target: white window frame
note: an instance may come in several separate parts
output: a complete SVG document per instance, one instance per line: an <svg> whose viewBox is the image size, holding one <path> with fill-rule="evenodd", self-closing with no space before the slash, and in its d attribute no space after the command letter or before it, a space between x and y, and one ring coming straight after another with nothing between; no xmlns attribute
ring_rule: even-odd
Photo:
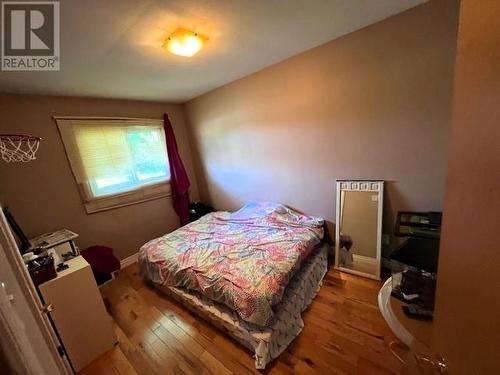
<svg viewBox="0 0 500 375"><path fill-rule="evenodd" d="M171 196L170 180L160 182L148 185L129 191L101 197L93 197L89 182L79 182L77 170L79 161L76 161L73 155L77 149L75 139L72 133L71 126L80 123L87 123L95 121L97 125L99 121L104 122L118 122L124 125L143 125L163 126L163 120L159 119L137 118L114 117L62 116L54 116L71 170L76 183L84 206L87 213L90 214L148 201Z"/></svg>

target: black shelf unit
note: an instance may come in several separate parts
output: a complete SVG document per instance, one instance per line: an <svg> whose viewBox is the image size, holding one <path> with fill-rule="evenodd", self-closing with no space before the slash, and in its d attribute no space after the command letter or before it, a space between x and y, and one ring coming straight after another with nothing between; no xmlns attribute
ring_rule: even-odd
<svg viewBox="0 0 500 375"><path fill-rule="evenodd" d="M398 237L404 237L407 239L388 257L393 261L432 273L437 273L442 213L440 212L423 212L399 211L397 216L395 234Z"/></svg>
<svg viewBox="0 0 500 375"><path fill-rule="evenodd" d="M397 217L395 235L399 237L426 238L431 239L440 239L441 225L442 214L439 212L423 212L399 211Z"/></svg>

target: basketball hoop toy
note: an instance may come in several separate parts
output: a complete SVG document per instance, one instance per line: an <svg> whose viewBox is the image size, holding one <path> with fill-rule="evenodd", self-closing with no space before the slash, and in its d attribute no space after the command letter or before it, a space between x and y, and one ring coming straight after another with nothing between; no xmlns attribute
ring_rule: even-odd
<svg viewBox="0 0 500 375"><path fill-rule="evenodd" d="M8 163L13 162L28 162L36 159L35 155L39 147L40 142L42 138L30 135L14 134L0 134L0 154L3 160Z"/></svg>

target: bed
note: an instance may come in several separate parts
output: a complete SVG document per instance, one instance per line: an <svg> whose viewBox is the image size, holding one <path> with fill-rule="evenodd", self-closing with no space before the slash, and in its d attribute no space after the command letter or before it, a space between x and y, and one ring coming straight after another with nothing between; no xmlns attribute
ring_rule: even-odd
<svg viewBox="0 0 500 375"><path fill-rule="evenodd" d="M303 328L302 312L306 309L318 291L327 269L327 260L330 247L324 241L323 219L304 215L281 204L252 202L235 212L215 212L166 235L150 241L140 248L139 263L142 276L165 294L180 302L198 316L209 321L255 353L255 367L263 370L267 364L282 353Z"/></svg>

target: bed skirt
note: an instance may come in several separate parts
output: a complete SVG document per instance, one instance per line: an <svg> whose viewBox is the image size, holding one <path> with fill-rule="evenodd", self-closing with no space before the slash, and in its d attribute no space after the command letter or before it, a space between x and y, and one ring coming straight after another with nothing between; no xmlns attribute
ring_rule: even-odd
<svg viewBox="0 0 500 375"><path fill-rule="evenodd" d="M196 293L188 292L182 289L154 284L156 288L175 299L198 316L208 321L246 347L254 353L256 369L264 369L266 365L281 354L299 334L304 326L301 314L309 305L318 292L327 271L327 262L328 254L331 250L330 246L323 244L315 254L305 261L301 268L292 279L286 289L281 303L277 305L273 323L267 327L260 327L244 321L234 312L222 305L214 302Z"/></svg>

